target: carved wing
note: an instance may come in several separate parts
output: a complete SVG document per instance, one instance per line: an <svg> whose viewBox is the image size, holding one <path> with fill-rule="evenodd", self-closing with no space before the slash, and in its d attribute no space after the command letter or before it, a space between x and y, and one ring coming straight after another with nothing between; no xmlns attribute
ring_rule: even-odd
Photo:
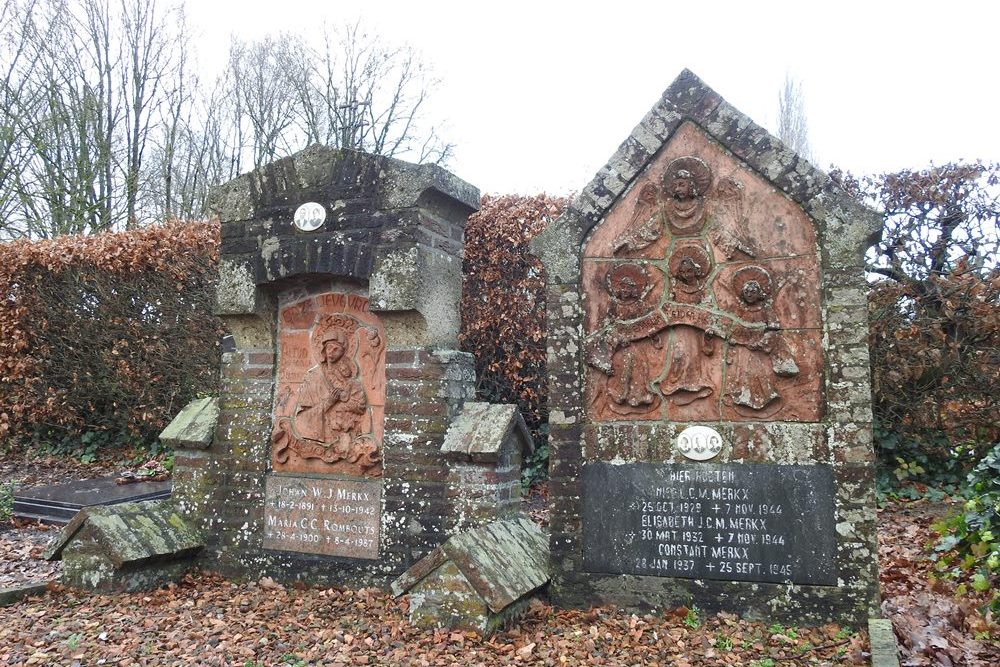
<svg viewBox="0 0 1000 667"><path fill-rule="evenodd" d="M659 216L658 189L653 183L647 183L641 189L627 227L614 241L613 251L616 255L622 249L632 252L644 249L660 239L662 235L662 224Z"/></svg>

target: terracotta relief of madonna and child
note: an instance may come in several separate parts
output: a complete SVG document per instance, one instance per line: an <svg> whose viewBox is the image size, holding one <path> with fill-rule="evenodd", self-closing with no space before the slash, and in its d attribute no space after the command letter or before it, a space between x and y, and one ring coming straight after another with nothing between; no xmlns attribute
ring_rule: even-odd
<svg viewBox="0 0 1000 667"><path fill-rule="evenodd" d="M671 420L676 421L733 420L818 421L822 416L822 368L818 254L813 226L799 207L711 141L694 126L686 123L631 189L592 232L584 251L585 354L589 411L595 421Z"/></svg>
<svg viewBox="0 0 1000 667"><path fill-rule="evenodd" d="M382 471L381 450L385 397L384 331L376 316L368 312L367 300L357 295L328 293L298 300L283 307L279 315L280 347L278 382L272 436L272 468L277 471L327 473L340 473L355 476L380 476Z"/></svg>

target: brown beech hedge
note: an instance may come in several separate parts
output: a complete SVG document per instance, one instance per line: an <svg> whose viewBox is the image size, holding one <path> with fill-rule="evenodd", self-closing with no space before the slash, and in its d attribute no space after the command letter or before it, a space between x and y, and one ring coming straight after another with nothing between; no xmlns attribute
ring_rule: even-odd
<svg viewBox="0 0 1000 667"><path fill-rule="evenodd" d="M199 393L212 391L217 380L221 327L211 308L217 274L219 236L217 223L199 222L170 224L114 234L63 237L41 241L15 241L0 245L0 442L23 445L33 439L55 441L89 432L147 439L155 435L187 401Z"/></svg>
<svg viewBox="0 0 1000 667"><path fill-rule="evenodd" d="M540 262L530 254L528 244L551 221L559 216L567 203L565 198L540 194L533 196L483 196L480 211L470 217L466 229L462 310L462 348L475 355L479 382L478 392L480 399L518 403L527 422L537 437L546 416L545 276Z"/></svg>

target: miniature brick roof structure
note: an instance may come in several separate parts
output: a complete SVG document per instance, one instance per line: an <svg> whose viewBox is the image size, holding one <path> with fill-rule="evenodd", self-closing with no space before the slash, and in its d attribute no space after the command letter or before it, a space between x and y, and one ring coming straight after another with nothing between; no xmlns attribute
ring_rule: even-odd
<svg viewBox="0 0 1000 667"><path fill-rule="evenodd" d="M535 523L523 518L495 522L454 536L419 561L392 583L392 592L397 597L409 591L422 580L448 561L452 561L491 610L497 614L516 601L548 582L548 538Z"/></svg>
<svg viewBox="0 0 1000 667"><path fill-rule="evenodd" d="M128 503L110 506L99 506L84 508L66 525L57 540L51 544L45 554L46 560L61 560L63 551L79 536L92 539L99 544L107 557L116 568L164 559L175 559L194 554L202 547L201 537L180 516L168 500L139 503Z"/></svg>
<svg viewBox="0 0 1000 667"><path fill-rule="evenodd" d="M447 431L440 453L455 457L467 457L476 461L497 461L506 443L517 444L521 452L526 455L534 452L534 445L529 431L516 405L512 404L494 404L479 402L466 402L460 413L452 422Z"/></svg>

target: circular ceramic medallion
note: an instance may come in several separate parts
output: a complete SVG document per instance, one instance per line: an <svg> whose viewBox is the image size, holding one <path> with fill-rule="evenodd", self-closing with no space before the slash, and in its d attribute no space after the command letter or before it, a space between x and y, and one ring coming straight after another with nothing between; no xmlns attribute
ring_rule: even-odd
<svg viewBox="0 0 1000 667"><path fill-rule="evenodd" d="M299 206L296 210L294 216L294 224L299 230L309 232L314 231L323 225L326 217L326 210L321 204L313 202L308 202Z"/></svg>
<svg viewBox="0 0 1000 667"><path fill-rule="evenodd" d="M722 448L723 442L721 435L714 429L704 426L690 426L680 433L677 439L677 447L685 457L698 461L708 460L718 455Z"/></svg>

